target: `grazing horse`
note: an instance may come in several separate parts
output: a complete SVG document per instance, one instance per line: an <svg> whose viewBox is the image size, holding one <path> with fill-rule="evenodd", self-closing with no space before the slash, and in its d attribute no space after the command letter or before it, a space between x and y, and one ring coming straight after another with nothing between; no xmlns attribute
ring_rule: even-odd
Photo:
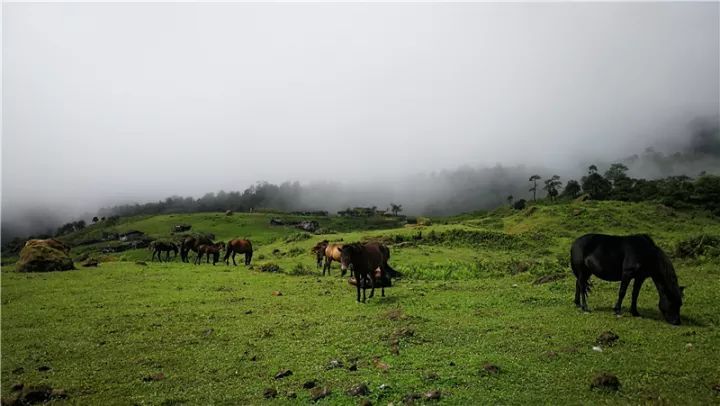
<svg viewBox="0 0 720 406"><path fill-rule="evenodd" d="M194 263L199 265L204 254L207 258L206 263L209 263L211 254L213 257L213 266L219 261L220 256L220 252L224 249L225 245L223 242L213 243L215 244L203 244L197 247L197 256Z"/></svg>
<svg viewBox="0 0 720 406"><path fill-rule="evenodd" d="M324 277L326 270L328 275L330 275L331 264L333 260L340 262L341 256L341 251L343 247L343 244L329 243L328 240L323 240L316 245L312 250L316 255L317 265L319 268L324 257L325 261L323 267L323 275ZM342 276L345 276L347 270L341 267L342 272Z"/></svg>
<svg viewBox="0 0 720 406"><path fill-rule="evenodd" d="M571 266L576 278L575 304L588 312L587 295L590 290L589 278L593 274L606 281L620 281L619 297L614 307L615 314L620 314L622 302L626 293L630 280L634 279L630 312L634 316L639 316L637 309L637 299L642 285L646 278L651 277L659 294L659 309L668 324L680 325L680 308L682 304L683 287L678 286L677 276L672 264L664 252L646 235L614 236L598 234L587 234L574 241L571 248Z"/></svg>
<svg viewBox="0 0 720 406"><path fill-rule="evenodd" d="M188 254L191 250L197 253L199 245L208 245L213 244L212 240L209 236L199 235L192 235L184 238L180 243L180 253L182 262L189 262Z"/></svg>
<svg viewBox="0 0 720 406"><path fill-rule="evenodd" d="M228 242L224 259L225 263L229 266L229 259L232 254L232 260L234 265L237 265L235 259L235 255L244 253L245 257L244 265L250 265L253 253L253 249L252 244L250 240L244 239L234 239Z"/></svg>
<svg viewBox="0 0 720 406"><path fill-rule="evenodd" d="M163 262L161 256L162 252L166 253L165 261L169 261L170 257L170 252L174 252L173 259L177 256L178 252L178 248L176 244L172 242L164 241L152 241L149 246L149 249L153 251L151 261L154 261L156 254L159 261Z"/></svg>
<svg viewBox="0 0 720 406"><path fill-rule="evenodd" d="M348 267L352 265L356 281L355 285L357 290L357 301L360 302L360 290L363 289L363 297L362 302L366 302L366 290L369 284L371 288L370 298L374 297L374 290L376 285L381 287L383 298L386 282L378 283L390 277L390 273L397 273L387 263L389 256L389 249L383 245L376 243L369 243L365 244L357 243L344 245L341 250L341 256L340 260L343 276Z"/></svg>

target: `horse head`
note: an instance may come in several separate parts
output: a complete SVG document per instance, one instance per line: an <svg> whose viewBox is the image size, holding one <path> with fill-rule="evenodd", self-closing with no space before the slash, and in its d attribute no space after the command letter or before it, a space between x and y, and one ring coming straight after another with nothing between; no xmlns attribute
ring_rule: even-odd
<svg viewBox="0 0 720 406"><path fill-rule="evenodd" d="M681 323L680 318L680 309L682 305L684 293L684 287L678 285L677 277L674 268L672 264L664 252L658 248L660 265L659 263L660 277L655 280L658 289L659 297L658 307L661 313L667 322L674 325L678 325Z"/></svg>

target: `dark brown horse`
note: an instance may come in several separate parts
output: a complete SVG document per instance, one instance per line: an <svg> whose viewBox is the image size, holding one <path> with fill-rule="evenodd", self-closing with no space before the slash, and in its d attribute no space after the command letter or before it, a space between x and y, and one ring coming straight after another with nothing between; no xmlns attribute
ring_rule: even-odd
<svg viewBox="0 0 720 406"><path fill-rule="evenodd" d="M316 255L317 267L320 267L324 258L323 273L324 277L326 270L328 275L330 275L330 268L333 260L340 262L341 256L341 251L343 247L343 244L331 243L327 240L323 240L310 250ZM345 275L347 270L342 268L342 276Z"/></svg>
<svg viewBox="0 0 720 406"><path fill-rule="evenodd" d="M389 250L386 246L376 243L370 243L364 244L358 243L343 245L341 252L341 268L344 272L352 265L356 279L357 297L357 301L360 302L360 291L362 287L363 297L362 302L366 302L366 290L369 285L371 289L370 298L374 297L374 292L375 286L380 286L382 290L382 296L384 296L384 287L389 284L380 281L390 277L391 272L397 274L388 264L389 254Z"/></svg>
<svg viewBox="0 0 720 406"><path fill-rule="evenodd" d="M234 265L237 265L235 259L236 254L245 254L245 265L250 265L253 253L253 249L252 244L250 240L244 239L234 239L228 242L224 259L225 263L229 265L229 259L232 254L232 260Z"/></svg>
<svg viewBox="0 0 720 406"><path fill-rule="evenodd" d="M178 248L176 244L172 242L166 241L152 241L149 246L149 249L153 251L151 261L154 261L156 254L158 261L162 261L161 256L162 252L166 252L165 261L169 261L170 257L170 252L174 252L173 259L177 256L178 252Z"/></svg>
<svg viewBox="0 0 720 406"><path fill-rule="evenodd" d="M188 255L190 251L198 252L198 247L201 245L208 245L213 244L212 237L205 235L191 235L185 237L180 243L180 253L182 262L189 262Z"/></svg>
<svg viewBox="0 0 720 406"><path fill-rule="evenodd" d="M213 266L219 261L220 256L220 252L224 249L225 245L222 241L214 244L201 244L197 249L197 256L194 263L199 265L204 254L207 258L206 263L209 263L211 254L213 257Z"/></svg>

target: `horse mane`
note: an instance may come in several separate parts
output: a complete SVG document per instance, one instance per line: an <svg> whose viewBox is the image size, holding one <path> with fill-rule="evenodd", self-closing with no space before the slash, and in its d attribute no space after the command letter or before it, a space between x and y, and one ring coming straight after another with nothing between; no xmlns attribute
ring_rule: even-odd
<svg viewBox="0 0 720 406"><path fill-rule="evenodd" d="M678 284L677 276L673 265L666 253L659 247L655 245L654 247L658 264L658 271L666 286L665 293L667 295L677 296L673 299L682 299L683 294Z"/></svg>

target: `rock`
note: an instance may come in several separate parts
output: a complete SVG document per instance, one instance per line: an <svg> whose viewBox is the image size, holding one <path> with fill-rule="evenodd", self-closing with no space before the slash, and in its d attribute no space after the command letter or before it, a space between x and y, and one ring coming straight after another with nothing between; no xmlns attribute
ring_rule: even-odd
<svg viewBox="0 0 720 406"><path fill-rule="evenodd" d="M432 371L428 371L424 374L423 378L424 380L429 381L433 381L438 379L439 378L438 374Z"/></svg>
<svg viewBox="0 0 720 406"><path fill-rule="evenodd" d="M68 256L69 248L59 241L54 239L47 239L43 240L37 239L27 241L20 253L20 258L17 262L16 270L19 272L42 272L63 271L76 269L71 258Z"/></svg>
<svg viewBox="0 0 720 406"><path fill-rule="evenodd" d="M373 359L373 363L375 367L385 372L389 369L389 365L381 361L378 357L374 357Z"/></svg>
<svg viewBox="0 0 720 406"><path fill-rule="evenodd" d="M99 263L97 260L93 259L89 259L82 263L83 268L84 267L96 267L100 264Z"/></svg>
<svg viewBox="0 0 720 406"><path fill-rule="evenodd" d="M279 379L292 375L292 371L288 369L284 369L286 370L282 370L277 373L274 378L277 380L278 379Z"/></svg>
<svg viewBox="0 0 720 406"><path fill-rule="evenodd" d="M334 369L339 368L343 368L344 365L343 364L341 361L333 359L334 360L329 361L328 365L326 366L326 370Z"/></svg>
<svg viewBox="0 0 720 406"><path fill-rule="evenodd" d="M266 388L263 392L263 396L266 400L267 399L275 398L277 395L278 394L276 389L272 388Z"/></svg>
<svg viewBox="0 0 720 406"><path fill-rule="evenodd" d="M598 344L606 346L610 346L614 345L619 338L619 336L611 331L605 331L598 336L597 340L596 340Z"/></svg>
<svg viewBox="0 0 720 406"><path fill-rule="evenodd" d="M303 386L304 389L311 389L317 386L317 381L315 380L309 380L304 383Z"/></svg>
<svg viewBox="0 0 720 406"><path fill-rule="evenodd" d="M233 215L233 211L231 210L226 210L225 213L226 216L231 216Z"/></svg>
<svg viewBox="0 0 720 406"><path fill-rule="evenodd" d="M64 399L68 397L68 396L65 390L63 389L53 389L51 392L51 398L56 399Z"/></svg>
<svg viewBox="0 0 720 406"><path fill-rule="evenodd" d="M390 389L390 386L386 384L381 384L378 388L380 391L384 391Z"/></svg>
<svg viewBox="0 0 720 406"><path fill-rule="evenodd" d="M610 390L617 391L621 385L618 378L614 374L604 372L597 375L593 378L590 387L592 389L597 389Z"/></svg>
<svg viewBox="0 0 720 406"><path fill-rule="evenodd" d="M601 347L597 346L593 346L592 349L592 350L597 352L601 352L603 351Z"/></svg>
<svg viewBox="0 0 720 406"><path fill-rule="evenodd" d="M348 390L347 394L351 396L364 396L369 394L370 393L369 389L367 385L363 383L358 384L354 385Z"/></svg>
<svg viewBox="0 0 720 406"><path fill-rule="evenodd" d="M494 364L490 363L485 363L482 368L483 370L482 372L488 375L497 375L500 371L500 367Z"/></svg>
<svg viewBox="0 0 720 406"><path fill-rule="evenodd" d="M329 396L331 392L329 388L326 386L322 387L316 387L310 390L310 398L312 401L316 401L325 397Z"/></svg>
<svg viewBox="0 0 720 406"><path fill-rule="evenodd" d="M424 398L427 400L439 400L441 397L441 392L437 390L433 390L424 394Z"/></svg>
<svg viewBox="0 0 720 406"><path fill-rule="evenodd" d="M272 294L274 296L283 296L282 292L278 291L273 291Z"/></svg>

